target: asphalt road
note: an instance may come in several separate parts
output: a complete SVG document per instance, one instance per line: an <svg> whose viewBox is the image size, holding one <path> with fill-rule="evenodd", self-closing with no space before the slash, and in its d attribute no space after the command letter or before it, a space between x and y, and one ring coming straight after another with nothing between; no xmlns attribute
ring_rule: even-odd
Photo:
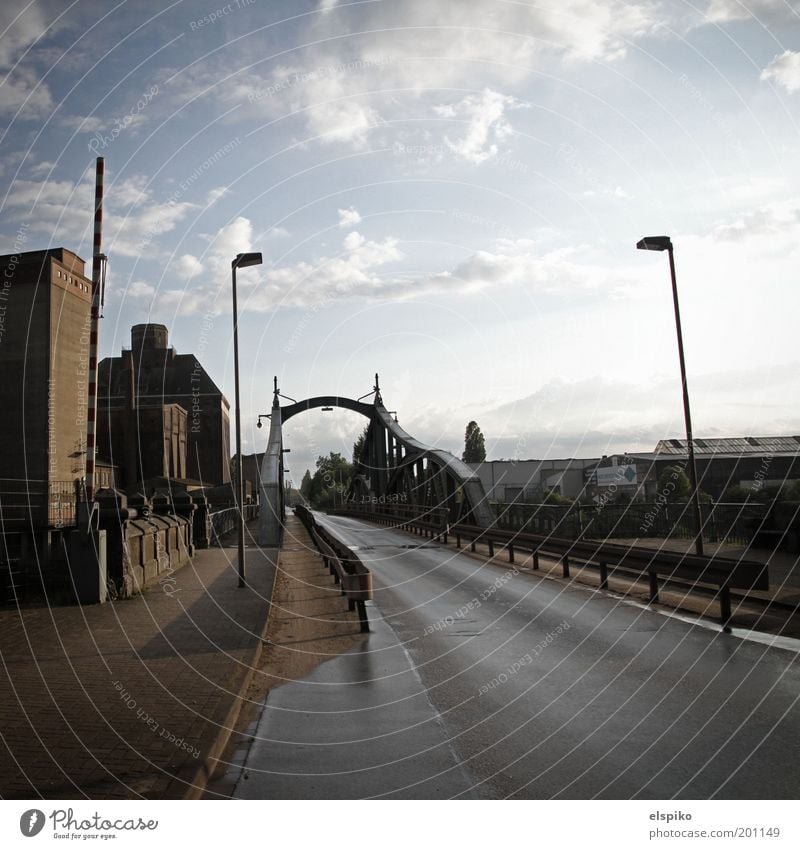
<svg viewBox="0 0 800 849"><path fill-rule="evenodd" d="M346 518L319 517L358 549L374 574L375 602L369 614L389 625L369 648L378 669L382 654L402 649L446 738L436 743L452 752L468 779L468 789L457 782L445 785L446 794L495 798L580 799L603 798L797 798L800 794L800 768L796 755L800 738L800 662L795 651L770 647L637 606L597 591L539 577L536 573L491 565L432 542ZM374 692L394 708L409 697L389 686L398 675L390 672L339 690L347 704L336 707L357 724L359 700L375 709ZM274 745L251 750L249 765L257 770L275 756ZM397 750L386 755L387 763L401 756L417 720L409 713L407 735L396 735ZM367 794L341 772L338 794L360 799ZM353 662L345 656L324 666L330 684ZM282 713L281 740L304 719ZM356 733L343 722L339 764ZM258 736L272 740L276 720L266 717ZM303 691L288 696L296 712ZM424 775L408 786L424 786Z"/></svg>

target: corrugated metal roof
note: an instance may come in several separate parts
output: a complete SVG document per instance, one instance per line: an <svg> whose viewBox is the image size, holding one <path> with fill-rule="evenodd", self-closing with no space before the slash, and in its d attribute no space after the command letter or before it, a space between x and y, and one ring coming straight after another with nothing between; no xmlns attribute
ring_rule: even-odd
<svg viewBox="0 0 800 849"><path fill-rule="evenodd" d="M694 439L695 455L706 454L797 454L800 450L800 436L768 436L762 437L708 438ZM670 439L659 441L655 449L656 454L686 454L688 450L688 440Z"/></svg>

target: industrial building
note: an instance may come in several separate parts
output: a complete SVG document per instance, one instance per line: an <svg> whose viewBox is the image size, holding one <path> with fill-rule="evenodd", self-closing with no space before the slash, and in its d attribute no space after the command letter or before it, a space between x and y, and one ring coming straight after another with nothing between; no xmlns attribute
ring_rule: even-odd
<svg viewBox="0 0 800 849"><path fill-rule="evenodd" d="M98 451L117 467L118 486L129 488L152 478L167 478L194 485L217 486L231 482L229 403L194 355L177 353L169 344L168 329L162 324L138 324L131 329L131 350L123 350L121 356L103 359L99 367L98 390Z"/></svg>
<svg viewBox="0 0 800 849"><path fill-rule="evenodd" d="M686 439L660 440L653 452L632 452L589 459L487 461L471 465L479 475L490 500L508 503L540 501L549 490L574 499L592 500L609 493L624 494L641 501L652 501L657 495L659 478L669 466L685 466L688 475L688 448ZM694 449L700 489L714 499L719 499L725 491L735 486L756 490L800 479L800 436L694 439Z"/></svg>
<svg viewBox="0 0 800 849"><path fill-rule="evenodd" d="M0 446L0 505L6 534L18 527L43 531L74 522L76 482L85 476L90 315L92 282L85 274L85 261L64 247L0 256L0 429L3 435Z"/></svg>

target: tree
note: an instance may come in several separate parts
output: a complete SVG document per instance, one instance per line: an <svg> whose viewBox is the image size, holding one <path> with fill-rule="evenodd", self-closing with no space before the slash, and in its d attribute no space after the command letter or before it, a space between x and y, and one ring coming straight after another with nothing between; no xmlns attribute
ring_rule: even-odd
<svg viewBox="0 0 800 849"><path fill-rule="evenodd" d="M668 467L663 471L659 477L657 486L658 494L663 496L667 501L676 502L685 501L689 498L691 491L691 484L688 477L684 471L682 466L676 464Z"/></svg>
<svg viewBox="0 0 800 849"><path fill-rule="evenodd" d="M366 463L368 451L367 444L367 436L369 428L368 424L359 435L353 445L353 450L352 461L354 466Z"/></svg>
<svg viewBox="0 0 800 849"><path fill-rule="evenodd" d="M465 446L462 458L463 461L469 463L480 463L486 460L485 439L479 427L475 421L470 421L466 427L465 438Z"/></svg>
<svg viewBox="0 0 800 849"><path fill-rule="evenodd" d="M316 470L311 479L308 498L312 506L318 509L326 509L343 503L345 494L348 490L354 467L337 452L331 452L326 456L319 456L316 462Z"/></svg>
<svg viewBox="0 0 800 849"><path fill-rule="evenodd" d="M304 500L309 500L311 491L312 479L310 471L307 468L301 482L300 492Z"/></svg>

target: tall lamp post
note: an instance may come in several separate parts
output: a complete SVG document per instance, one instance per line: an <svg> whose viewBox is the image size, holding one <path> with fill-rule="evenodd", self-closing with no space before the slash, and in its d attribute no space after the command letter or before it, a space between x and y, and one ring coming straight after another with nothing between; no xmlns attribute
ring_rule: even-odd
<svg viewBox="0 0 800 849"><path fill-rule="evenodd" d="M669 260L676 328L682 387L685 424L688 447L688 452L695 524L697 533L695 539L695 550L698 555L703 555L702 525L697 474L693 441L689 399L678 297L673 250L673 245L669 236L655 236L642 238L636 245L637 249L653 251L667 251Z"/></svg>
<svg viewBox="0 0 800 849"><path fill-rule="evenodd" d="M237 255L231 264L232 274L233 337L234 341L235 401L236 470L237 478L238 516L238 587L245 587L245 552L244 535L245 531L244 512L244 488L241 443L241 428L238 343L238 322L236 276L237 269L262 264L262 253L244 253Z"/></svg>

